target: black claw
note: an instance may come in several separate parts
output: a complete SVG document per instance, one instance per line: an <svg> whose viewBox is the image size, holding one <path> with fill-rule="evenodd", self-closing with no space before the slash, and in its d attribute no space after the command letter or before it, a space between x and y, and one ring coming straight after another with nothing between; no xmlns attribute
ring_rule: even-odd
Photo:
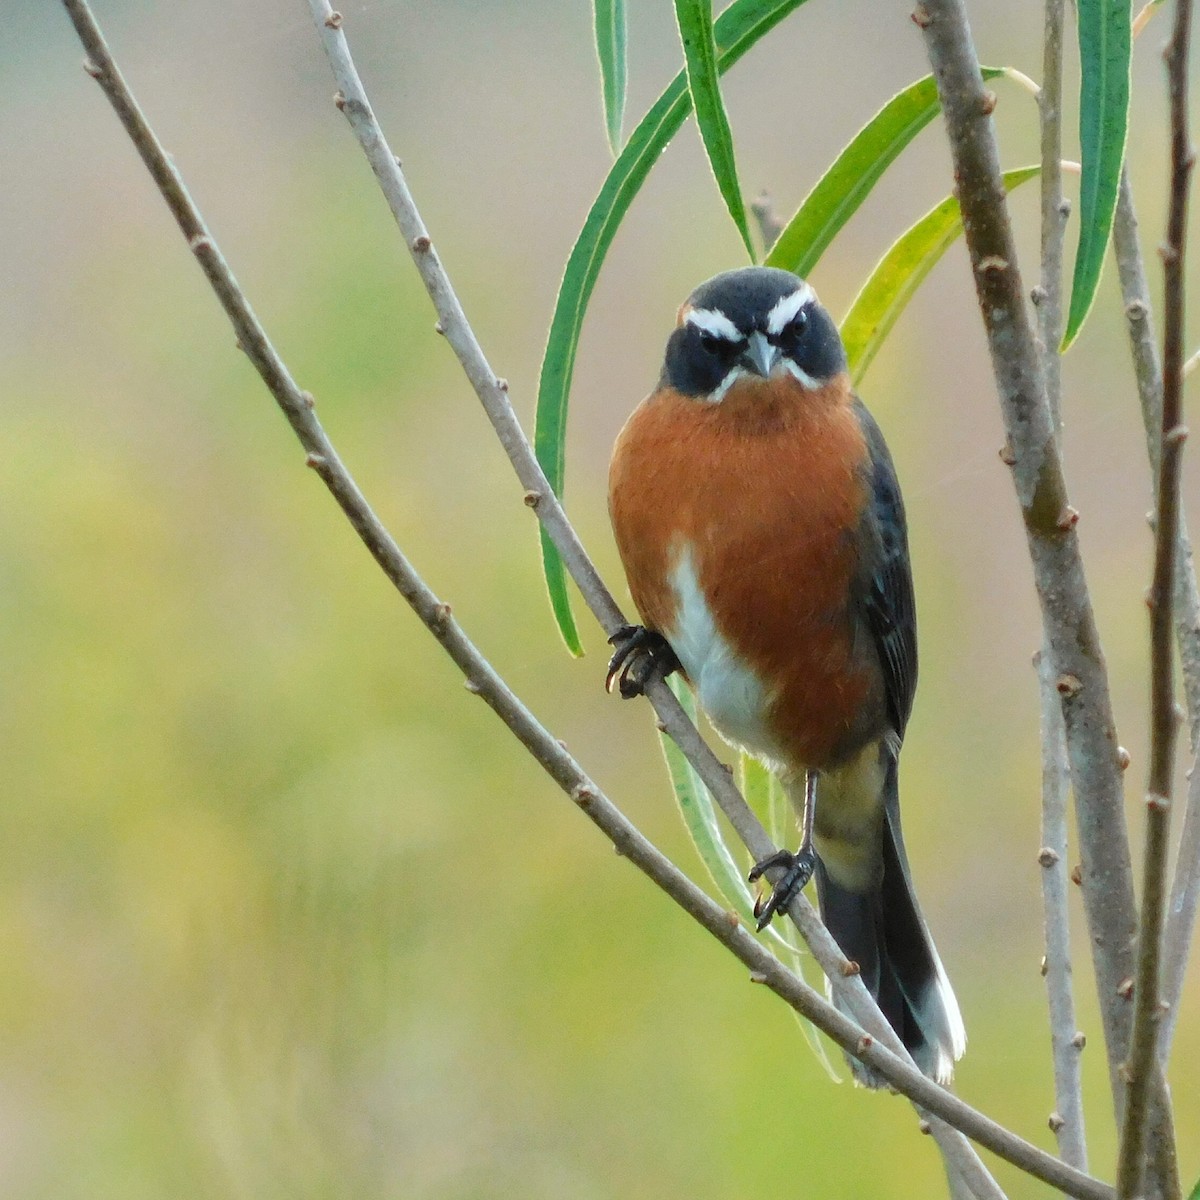
<svg viewBox="0 0 1200 1200"><path fill-rule="evenodd" d="M681 665L664 637L659 633L641 626L626 625L620 628L608 639L615 649L608 665L605 686L611 692L615 681L622 698L629 699L644 693L646 687L655 679L663 679Z"/></svg>
<svg viewBox="0 0 1200 1200"><path fill-rule="evenodd" d="M755 864L748 876L750 883L758 880L768 870L780 867L786 868L765 900L760 897L754 908L758 931L762 931L777 912L786 910L792 901L807 884L815 871L817 857L811 846L802 846L795 854L785 850L781 850Z"/></svg>

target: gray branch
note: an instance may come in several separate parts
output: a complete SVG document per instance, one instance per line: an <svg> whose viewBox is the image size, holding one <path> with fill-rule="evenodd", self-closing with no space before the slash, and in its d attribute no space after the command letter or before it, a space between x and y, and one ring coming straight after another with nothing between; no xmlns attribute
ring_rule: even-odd
<svg viewBox="0 0 1200 1200"><path fill-rule="evenodd" d="M1076 1025L1072 983L1068 898L1069 887L1067 817L1070 783L1065 727L1049 649L1044 641L1037 663L1041 709L1042 761L1042 822L1039 858L1044 917L1045 956L1044 961L1055 1091L1055 1109L1050 1118L1062 1159L1081 1169L1088 1169L1082 1090L1081 1056L1084 1040ZM1052 424L1061 455L1062 444L1061 391L1062 279L1063 245L1069 206L1062 193L1062 77L1064 0L1045 0L1043 78L1038 94L1041 134L1041 280L1033 295L1037 309L1044 377Z"/></svg>
<svg viewBox="0 0 1200 1200"><path fill-rule="evenodd" d="M897 1041L858 979L843 975L842 986L850 1003L866 1012L865 1030L811 990L670 863L619 813L558 741L530 713L468 639L448 607L431 592L369 506L316 418L312 397L298 387L268 339L176 171L137 106L109 52L85 0L63 0L88 55L87 69L102 87L142 157L227 314L243 347L304 447L307 465L320 476L377 562L414 611L464 673L467 689L483 698L550 775L611 839L617 848L751 968L753 980L771 987L797 1010L929 1114L955 1127L1037 1178L1081 1200L1109 1200L1111 1188L1048 1155L985 1117L921 1074L888 1046ZM792 907L816 954L834 969L846 965L810 906L805 903ZM982 1197L999 1193L976 1158L949 1154L950 1161ZM504 399L499 406L510 413L502 384L487 370L478 375L487 391ZM695 727L679 730L681 744L700 760ZM432 250L426 234L417 233L410 244L419 260ZM447 313L462 312L448 289ZM328 10L322 19L330 30L340 24ZM880 1037L870 1030L881 1024Z"/></svg>
<svg viewBox="0 0 1200 1200"><path fill-rule="evenodd" d="M1107 677L1075 530L1077 515L1068 502L1035 336L1029 319L1006 206L991 114L996 99L984 87L962 0L922 0L913 15L923 32L943 107L969 254L1005 423L1014 483L1032 561L1044 632L1062 705L1075 795L1082 861L1082 887L1104 1026L1111 1088L1118 1109L1123 1088L1119 1068L1127 1053L1130 1024L1127 981L1132 977L1136 921L1128 840L1124 822L1122 776Z"/></svg>
<svg viewBox="0 0 1200 1200"><path fill-rule="evenodd" d="M1169 1059L1200 896L1200 768L1200 686L1200 594L1186 521L1181 512L1176 554L1174 595L1175 631L1188 716L1193 763L1164 934L1162 997L1166 1006L1159 1034L1159 1056L1164 1065ZM1148 452L1156 488L1159 474L1162 397L1162 369L1153 325L1151 301L1139 239L1139 230L1128 167L1122 172L1113 232L1114 249L1123 299Z"/></svg>

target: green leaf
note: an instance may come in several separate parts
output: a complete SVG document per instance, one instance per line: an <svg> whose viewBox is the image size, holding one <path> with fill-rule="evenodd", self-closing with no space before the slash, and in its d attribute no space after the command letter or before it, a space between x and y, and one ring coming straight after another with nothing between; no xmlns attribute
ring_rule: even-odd
<svg viewBox="0 0 1200 1200"><path fill-rule="evenodd" d="M627 90L627 33L625 0L593 0L594 26L596 47L600 68L607 137L614 156L619 154Z"/></svg>
<svg viewBox="0 0 1200 1200"><path fill-rule="evenodd" d="M765 260L766 265L784 268L806 278L839 230L855 212L896 157L941 110L934 77L926 76L891 98L851 141L814 187L779 236ZM986 67L982 69L985 80L1001 75L1000 69Z"/></svg>
<svg viewBox="0 0 1200 1200"><path fill-rule="evenodd" d="M677 805L698 854L718 891L749 929L754 929L753 905L754 896L725 839L711 794L678 747L665 733L660 732L660 741ZM751 803L784 804L782 791L774 775L756 760L743 753L741 760L741 776L743 789ZM800 947L793 927L776 921L763 934L797 974L806 977L811 986L820 987L820 979L813 976L812 961ZM830 1077L838 1082L840 1078L828 1055L825 1044L816 1028L797 1014L793 1013L808 1044ZM669 685L691 720L696 722L697 710L693 694L678 676L668 678Z"/></svg>
<svg viewBox="0 0 1200 1200"><path fill-rule="evenodd" d="M699 855L713 882L725 899L752 928L753 896L741 870L732 855L721 832L715 807L708 789L676 744L666 733L660 732L660 741L677 804L686 827ZM676 675L667 681L693 724L697 718L696 703L691 691Z"/></svg>
<svg viewBox="0 0 1200 1200"><path fill-rule="evenodd" d="M1081 177L1079 209L1079 234L1068 314L1061 348L1064 352L1076 338L1093 304L1110 238L1126 142L1129 112L1132 34L1130 0L1079 0L1077 25L1081 60L1080 116Z"/></svg>
<svg viewBox="0 0 1200 1200"><path fill-rule="evenodd" d="M565 436L569 393L584 314L601 267L619 224L658 158L692 109L685 74L680 72L652 106L631 135L604 182L569 257L553 315L540 377L535 424L535 452L552 488L561 498L565 479ZM736 0L718 18L714 26L718 72L723 73L804 0ZM543 569L559 629L571 653L581 653L579 637L570 608L566 570L544 530L541 534Z"/></svg>
<svg viewBox="0 0 1200 1200"><path fill-rule="evenodd" d="M676 19L684 53L689 88L698 125L713 174L730 215L742 238L752 262L756 259L737 173L731 130L720 90L717 47L714 36L711 0L675 0Z"/></svg>
<svg viewBox="0 0 1200 1200"><path fill-rule="evenodd" d="M916 223L888 249L855 299L841 325L852 381L857 385L901 313L922 281L963 230L958 201L953 197L948 197ZM1007 192L1038 174L1041 167L1034 165L1006 172L1002 178Z"/></svg>

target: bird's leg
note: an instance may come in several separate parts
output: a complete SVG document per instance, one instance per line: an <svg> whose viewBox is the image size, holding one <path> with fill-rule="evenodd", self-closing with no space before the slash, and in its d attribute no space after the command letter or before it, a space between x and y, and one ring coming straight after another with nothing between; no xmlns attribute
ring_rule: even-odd
<svg viewBox="0 0 1200 1200"><path fill-rule="evenodd" d="M756 863L749 874L749 882L757 881L767 870L777 867L786 868L767 899L756 902L754 910L758 931L763 930L777 912L786 910L791 902L808 883L816 867L817 858L813 843L813 834L818 773L810 770L806 773L805 796L801 843L796 853L781 850Z"/></svg>
<svg viewBox="0 0 1200 1200"><path fill-rule="evenodd" d="M662 634L642 626L624 625L607 640L615 649L610 660L606 677L606 689L611 692L616 681L621 698L629 699L645 693L645 689L653 680L665 678L680 667L679 660Z"/></svg>

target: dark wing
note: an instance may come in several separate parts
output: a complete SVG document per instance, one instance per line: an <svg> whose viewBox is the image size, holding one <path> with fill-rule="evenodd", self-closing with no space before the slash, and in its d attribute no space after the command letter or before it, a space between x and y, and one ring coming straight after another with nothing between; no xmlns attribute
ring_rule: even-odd
<svg viewBox="0 0 1200 1200"><path fill-rule="evenodd" d="M892 459L879 428L865 407L856 399L855 406L867 443L870 510L866 515L865 545L872 548L863 564L862 594L867 625L878 650L884 674L889 713L897 733L902 737L912 708L917 678L917 653L915 609L904 507Z"/></svg>

